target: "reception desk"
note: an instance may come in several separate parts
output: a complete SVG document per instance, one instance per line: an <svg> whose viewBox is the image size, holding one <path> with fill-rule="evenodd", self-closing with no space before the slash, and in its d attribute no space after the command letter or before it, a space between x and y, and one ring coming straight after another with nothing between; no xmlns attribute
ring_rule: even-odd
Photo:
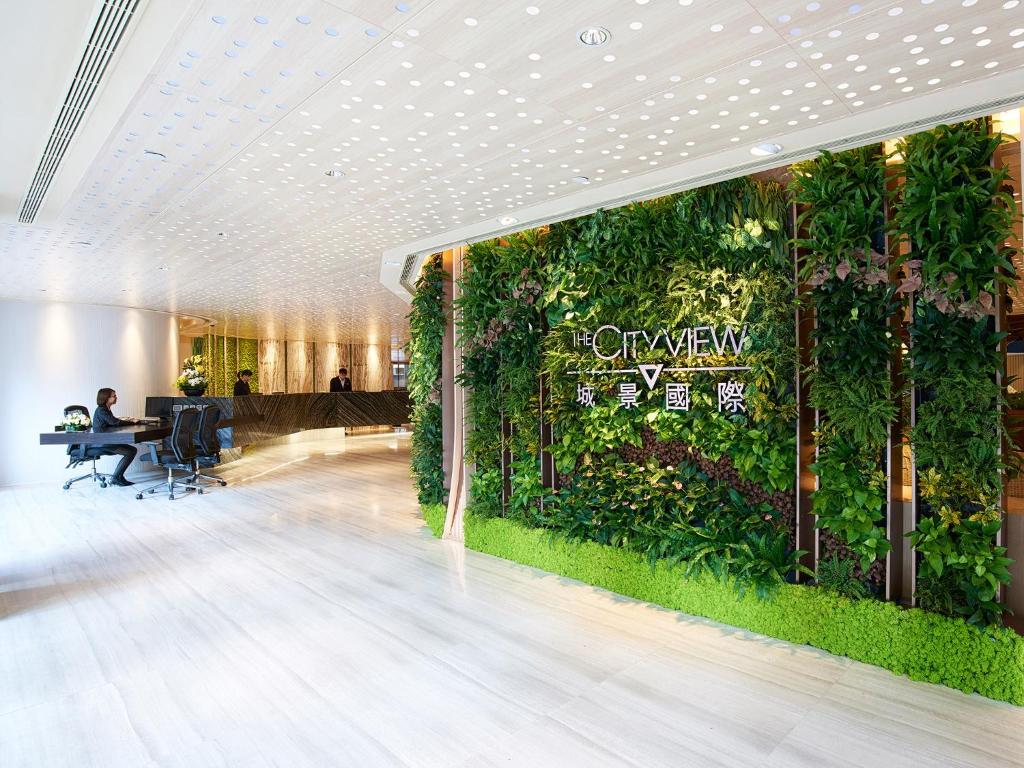
<svg viewBox="0 0 1024 768"><path fill-rule="evenodd" d="M184 406L220 405L223 418L239 419L237 426L219 431L218 435L223 449L238 449L270 439L308 430L332 428L400 425L410 421L411 411L408 393L404 391L378 392L306 393L228 397L148 397L146 401L146 415L168 417Z"/></svg>

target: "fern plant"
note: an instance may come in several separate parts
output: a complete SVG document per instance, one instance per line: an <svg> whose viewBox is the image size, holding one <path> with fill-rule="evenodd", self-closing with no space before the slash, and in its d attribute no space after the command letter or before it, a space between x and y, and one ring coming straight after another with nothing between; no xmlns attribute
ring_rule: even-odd
<svg viewBox="0 0 1024 768"><path fill-rule="evenodd" d="M868 595L868 590L864 583L855 576L856 564L852 560L840 558L836 555L818 561L815 577L816 584L821 588L850 599L855 600L862 599Z"/></svg>

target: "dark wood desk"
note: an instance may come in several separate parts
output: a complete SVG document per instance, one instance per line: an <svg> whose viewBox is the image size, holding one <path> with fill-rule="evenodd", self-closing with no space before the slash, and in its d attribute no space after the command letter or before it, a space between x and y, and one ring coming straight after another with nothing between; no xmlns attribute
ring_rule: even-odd
<svg viewBox="0 0 1024 768"><path fill-rule="evenodd" d="M40 433L40 445L68 445L73 444L84 445L115 445L124 444L131 445L160 440L171 435L173 423L171 419L164 419L157 423L131 425L114 428L102 433L95 433L91 431L56 431ZM218 422L218 430L262 421L262 416L254 415L223 419Z"/></svg>
<svg viewBox="0 0 1024 768"><path fill-rule="evenodd" d="M117 427L102 433L95 433L91 431L57 431L40 433L40 445L67 445L71 444L102 445L136 444L151 441L160 440L170 435L172 431L172 423L169 419L156 424L142 424Z"/></svg>

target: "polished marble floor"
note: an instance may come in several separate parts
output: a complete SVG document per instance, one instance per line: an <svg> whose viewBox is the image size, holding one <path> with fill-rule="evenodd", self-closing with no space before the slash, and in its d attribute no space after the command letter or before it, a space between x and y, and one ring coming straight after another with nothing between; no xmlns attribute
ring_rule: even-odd
<svg viewBox="0 0 1024 768"><path fill-rule="evenodd" d="M71 766L75 768L415 766L471 767L732 766L1024 766L1024 710L896 677L886 671L650 606L432 539L419 519L407 474L408 438L389 435L266 448L222 469L230 486L176 500L135 500L131 489L37 486L0 489L0 767Z"/></svg>

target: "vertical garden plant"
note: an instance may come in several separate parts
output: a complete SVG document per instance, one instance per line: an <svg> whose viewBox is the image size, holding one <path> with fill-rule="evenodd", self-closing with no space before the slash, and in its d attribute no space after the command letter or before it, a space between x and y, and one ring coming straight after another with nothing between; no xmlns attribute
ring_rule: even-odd
<svg viewBox="0 0 1024 768"><path fill-rule="evenodd" d="M822 152L817 158L795 165L791 192L801 209L796 244L803 254L801 278L807 290L804 296L814 316L812 365L808 373L810 404L820 411L816 461L811 468L819 478L812 507L822 536L822 554L854 561L856 576L879 586L884 576L884 557L893 544L885 538L886 492L886 464L884 456L889 427L898 413L892 382L889 363L899 341L889 329L890 318L902 307L897 286L890 282L888 257L877 248L884 227L885 159L877 147L870 146L837 154Z"/></svg>
<svg viewBox="0 0 1024 768"><path fill-rule="evenodd" d="M444 283L447 278L438 253L427 261L416 284L409 317L410 327L408 386L413 406L413 431L411 451L411 464L420 503L426 505L445 503L442 424L441 383L442 347L447 321L447 315L444 300Z"/></svg>
<svg viewBox="0 0 1024 768"><path fill-rule="evenodd" d="M1010 580L1005 548L995 542L1001 523L1001 473L1006 464L1001 454L1003 398L999 379L1003 366L1000 344L1004 334L995 331L996 294L1012 281L1013 269L1007 247L1015 203L1003 187L1007 171L993 166L992 159L1002 137L989 134L985 120L946 126L908 137L899 144L905 181L894 221L894 232L909 244L904 286L913 293L910 368L917 399L916 420L910 435L918 471L919 519L911 537L919 558L916 595L923 608L963 616L977 625L1000 621L999 588Z"/></svg>

